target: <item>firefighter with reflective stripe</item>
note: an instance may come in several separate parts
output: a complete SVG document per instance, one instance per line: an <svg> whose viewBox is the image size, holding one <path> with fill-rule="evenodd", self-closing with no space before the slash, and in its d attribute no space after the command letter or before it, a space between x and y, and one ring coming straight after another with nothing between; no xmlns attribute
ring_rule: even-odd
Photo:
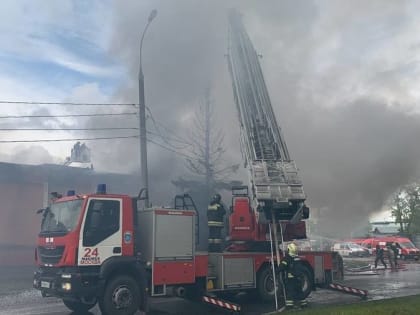
<svg viewBox="0 0 420 315"><path fill-rule="evenodd" d="M285 300L286 304L286 308L300 307L304 307L307 305L307 301L302 298L302 286L301 281L298 277L302 276L298 266L300 259L297 255L297 247L294 243L290 243L287 247L287 253L281 261L280 266L280 270L283 271L283 276L286 294Z"/></svg>
<svg viewBox="0 0 420 315"><path fill-rule="evenodd" d="M227 212L221 202L221 198L220 194L215 194L212 199L211 203L208 207L207 214L209 231L208 242L208 252L221 252L223 244L222 243L222 230L224 226L224 216Z"/></svg>

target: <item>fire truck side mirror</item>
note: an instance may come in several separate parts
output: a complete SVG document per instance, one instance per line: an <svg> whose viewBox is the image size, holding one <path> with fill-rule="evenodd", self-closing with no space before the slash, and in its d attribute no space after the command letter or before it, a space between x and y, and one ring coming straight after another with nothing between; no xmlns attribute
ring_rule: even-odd
<svg viewBox="0 0 420 315"><path fill-rule="evenodd" d="M147 189L146 188L142 188L139 193L137 199L138 200L143 200L147 199L148 193Z"/></svg>
<svg viewBox="0 0 420 315"><path fill-rule="evenodd" d="M304 219L308 219L309 217L309 212L310 212L308 207L307 206L303 206L302 213L302 218Z"/></svg>

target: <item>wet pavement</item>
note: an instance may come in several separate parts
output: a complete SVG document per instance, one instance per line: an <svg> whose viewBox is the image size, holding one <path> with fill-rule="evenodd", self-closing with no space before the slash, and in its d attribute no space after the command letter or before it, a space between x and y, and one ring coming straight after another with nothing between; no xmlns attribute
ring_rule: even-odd
<svg viewBox="0 0 420 315"><path fill-rule="evenodd" d="M408 263L404 269L396 272L385 270L378 270L377 275L364 275L356 273L347 276L343 284L348 286L370 291L369 292L368 300L377 300L389 298L420 294L420 264L416 263ZM16 291L7 294L0 294L0 314L9 315L9 314L30 315L47 315L72 314L62 303L60 300L53 298L41 298L39 292L31 289L26 290ZM176 298L158 298L153 301L152 308L150 315L163 315L198 314L202 315L219 314L227 314L226 312L210 307ZM309 298L309 307L315 307L327 304L338 304L357 303L362 300L358 297L324 289L319 289L313 292ZM274 305L268 305L254 304L249 302L245 295L236 302L241 304L243 312L240 314L253 315L260 314L274 310ZM96 306L90 314L94 315L101 314Z"/></svg>

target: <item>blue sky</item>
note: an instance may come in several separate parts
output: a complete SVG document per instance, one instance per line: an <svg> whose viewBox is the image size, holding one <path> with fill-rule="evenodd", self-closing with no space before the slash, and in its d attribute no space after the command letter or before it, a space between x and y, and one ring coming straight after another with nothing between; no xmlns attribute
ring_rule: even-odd
<svg viewBox="0 0 420 315"><path fill-rule="evenodd" d="M124 75L122 68L114 58L108 54L108 42L110 30L111 18L109 1L76 1L64 0L56 1L50 0L38 1L25 0L21 1L2 1L1 5L0 34L0 80L9 82L8 93L0 88L2 99L6 95L18 100L22 93L14 94L10 89L10 85L14 86L20 92L23 84L26 89L36 89L37 93L31 94L29 90L24 93L45 98L63 97L71 93L72 89L85 84L96 83L100 92L106 95L111 95L117 84L123 79ZM49 92L42 96L43 88Z"/></svg>
<svg viewBox="0 0 420 315"><path fill-rule="evenodd" d="M0 100L52 102L53 101L94 102L108 102L117 88L126 78L124 68L109 51L109 42L111 35L113 18L110 1L89 0L85 1L62 0L58 1L52 0L5 0L0 3ZM71 136L64 133L51 134L44 133L33 134L1 132L0 139L45 138ZM41 107L7 104L0 104L0 113L4 115L16 113L29 114ZM44 158L50 154L63 159L70 144L66 143L42 145L46 150ZM25 146L8 144L2 146L3 153L21 149ZM56 114L66 110L61 107L48 108ZM41 158L34 163L43 162ZM8 160L7 155L1 160ZM16 121L17 126L21 121Z"/></svg>

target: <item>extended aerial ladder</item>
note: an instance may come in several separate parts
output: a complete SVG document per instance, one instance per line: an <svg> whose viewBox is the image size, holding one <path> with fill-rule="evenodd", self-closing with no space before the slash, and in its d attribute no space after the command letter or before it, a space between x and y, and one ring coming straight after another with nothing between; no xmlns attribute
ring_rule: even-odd
<svg viewBox="0 0 420 315"><path fill-rule="evenodd" d="M305 226L301 220L309 217L309 211L304 202L306 198L295 162L291 160L288 149L280 128L277 123L256 51L243 25L241 17L237 11L231 10L229 16L228 66L232 81L234 97L239 118L241 135L241 147L245 163L250 173L250 185L251 196L247 197L250 202L249 207L256 219L248 221L255 222L249 226L249 231L239 221L246 221L246 206L247 201L240 197L233 198L233 213L231 217L232 225L230 234L233 241L249 241L245 249L250 249L249 244L264 244L264 237L269 236L273 282L277 282L274 264L274 250L276 254L277 267L280 262L279 242L307 236ZM298 234L293 226L298 224L303 227ZM292 233L286 237L284 231L288 226ZM275 290L276 309L278 309L277 294ZM241 200L245 206L240 206Z"/></svg>
<svg viewBox="0 0 420 315"><path fill-rule="evenodd" d="M249 188L250 192L249 201L251 210L254 216L253 220L254 224L249 230L239 221L244 221L244 217L238 211L245 213L244 209L235 208L235 204L238 200L234 194L233 207L234 212L231 217L231 222L235 222L235 215L238 220L231 226L231 240L236 241L248 241L248 244L253 242L267 241L266 235L270 234L270 242L274 242L278 263L279 253L278 243L298 238L306 237L305 223L301 220L309 217L309 208L305 206L305 195L295 162L290 157L288 149L280 128L277 123L263 75L258 56L244 27L240 14L232 9L229 14L228 65L232 81L234 97L239 118L241 135L241 148L245 164L250 173L250 179Z"/></svg>
<svg viewBox="0 0 420 315"><path fill-rule="evenodd" d="M284 139L275 117L257 54L242 23L241 17L237 11L231 10L229 17L229 30L228 63L232 81L234 96L240 123L241 135L241 145L245 163L250 172L250 184L253 210L256 211L258 223L265 223L272 220L274 214L275 220L288 221L295 223L308 216L308 209L304 203L306 198L295 162L291 159Z"/></svg>

